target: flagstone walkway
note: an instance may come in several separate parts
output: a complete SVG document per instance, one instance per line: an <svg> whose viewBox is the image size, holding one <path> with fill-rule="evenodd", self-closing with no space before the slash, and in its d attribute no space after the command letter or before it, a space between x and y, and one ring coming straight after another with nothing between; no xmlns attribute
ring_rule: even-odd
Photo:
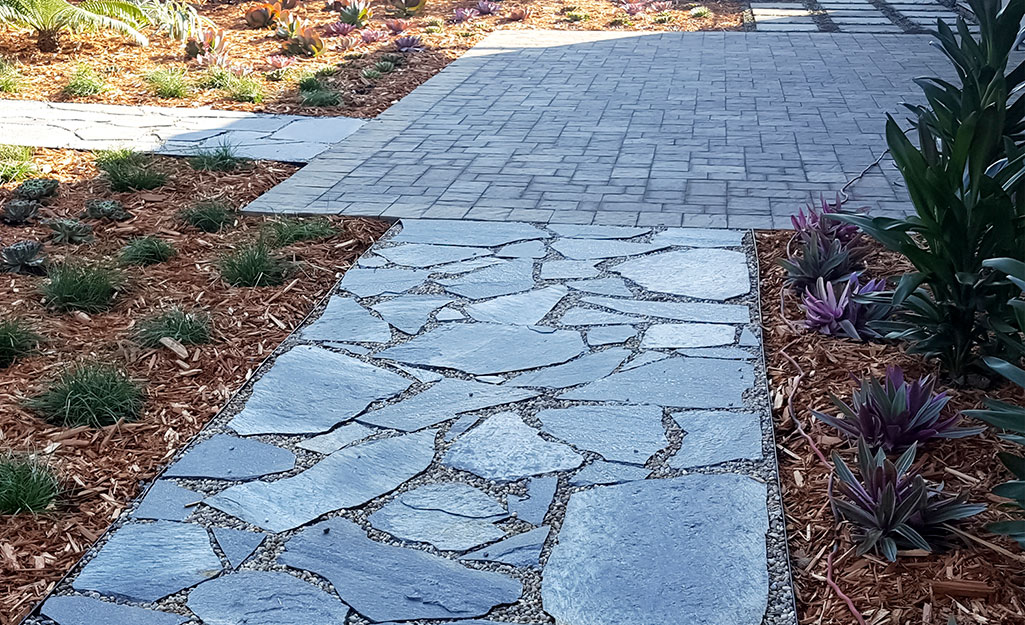
<svg viewBox="0 0 1025 625"><path fill-rule="evenodd" d="M244 392L170 466L144 497L30 619L30 624L104 625L363 625L367 623L577 625L795 625L759 334L755 263L750 232L406 219L349 271L318 317L285 343Z"/></svg>

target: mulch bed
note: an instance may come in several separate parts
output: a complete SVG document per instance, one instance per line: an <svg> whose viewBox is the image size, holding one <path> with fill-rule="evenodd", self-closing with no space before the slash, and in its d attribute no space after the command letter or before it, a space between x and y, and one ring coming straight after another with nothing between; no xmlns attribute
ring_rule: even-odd
<svg viewBox="0 0 1025 625"><path fill-rule="evenodd" d="M204 76L204 69L186 60L182 44L162 35L150 34L150 46L142 48L117 35L99 32L66 35L59 53L38 52L32 34L0 26L0 56L22 63L23 84L16 94L0 94L2 98L109 103L129 105L206 106L223 109L314 115L373 117L420 85L495 29L637 30L741 30L743 13L748 3L737 0L717 0L701 3L676 3L670 23L657 23L652 12L631 16L610 0L505 0L500 16L481 16L468 23L449 24L455 7L472 7L477 0L431 0L420 15L408 19L410 27L403 35L421 35L425 51L406 55L408 63L372 82L360 78L361 71L375 64L383 54L394 51L393 37L357 48L365 56L348 59L335 38L324 37L328 49L316 59L298 58L287 79L280 81L267 80L263 73L268 70L267 56L281 54L283 41L274 37L272 30L249 30L243 18L245 11L258 3L205 2L196 5L200 13L227 31L229 55L234 62L253 69L253 76L261 78L266 95L262 104L235 102L221 90L193 88L188 97L181 99L159 99L144 77L158 67L186 67L191 78L197 81ZM300 104L296 80L303 71L335 66L339 71L327 81L344 96L342 106L311 107ZM74 99L61 93L69 78L80 64L91 67L102 75L110 88L102 94ZM324 26L337 20L337 13L322 10L322 2L310 0L294 10L322 33ZM390 4L382 0L374 3L374 17L369 28L385 31L384 20L395 15ZM531 7L535 13L525 22L510 21L506 16L518 7ZM692 17L688 11L699 4L713 11L709 17ZM423 31L433 19L444 21L441 32L428 34ZM568 21L567 12L586 13L586 21Z"/></svg>
<svg viewBox="0 0 1025 625"><path fill-rule="evenodd" d="M833 544L838 546L832 558L832 579L870 625L943 624L953 615L959 623L1025 623L1025 555L1013 541L987 533L984 524L1010 517L993 508L958 525L948 549L931 554L907 553L891 564L876 555L856 556L847 526L838 531L827 499L827 472L786 408L791 391L794 414L805 432L826 455L838 449L853 466L852 445L810 415L811 410L831 412L830 392L848 398L853 387L852 377L882 376L887 365L901 365L910 376L940 375L936 365L906 351L897 343L860 343L804 331L799 326L803 316L795 296L788 294L781 312L781 294L784 272L775 260L785 256L789 232L759 232L757 237L765 350L774 408L778 454L799 617L802 624L848 625L858 622L841 597L826 584L827 571ZM1001 501L990 494L991 487L1010 478L995 454L1013 447L990 434L958 440L932 441L919 455L917 463L927 480L946 483L946 490L970 492L970 501L990 503ZM948 410L977 409L986 395L1021 404L1025 401L1025 393L1008 384L987 390L949 387L940 376L941 386L953 392ZM904 272L902 259L875 246L867 264L874 277Z"/></svg>
<svg viewBox="0 0 1025 625"><path fill-rule="evenodd" d="M341 275L388 227L383 221L334 217L339 234L329 239L295 244L279 251L297 264L297 270L281 287L233 288L222 281L216 269L216 259L240 243L254 240L267 217L239 216L235 225L215 234L201 233L178 222L176 212L198 198L216 195L237 206L247 203L292 173L295 166L260 161L236 173L194 171L183 159L156 158L156 166L169 174L169 184L149 192L110 193L96 169L91 153L38 149L34 160L41 174L62 180L59 198L44 210L47 216L78 217L86 198L109 197L122 201L135 218L121 223L92 222L97 241L81 246L46 245L51 261L66 255L108 263L129 238L152 234L173 243L179 254L166 263L128 270L129 282L110 311L92 315L60 314L44 309L37 291L44 278L0 273L0 309L5 317L24 317L46 340L36 354L0 371L0 448L40 452L48 455L67 489L55 509L39 516L20 515L0 518L0 624L16 623L74 563L138 493L140 482L152 478L168 459L204 425L326 293ZM146 409L139 421L98 429L53 427L23 408L21 403L69 364L86 359L118 363L146 384ZM143 348L132 340L137 321L176 305L210 313L214 337L212 343L188 348L189 358L181 358L168 350ZM0 242L45 238L50 230L38 224L18 228L0 224ZM8 197L15 183L0 186L0 201Z"/></svg>

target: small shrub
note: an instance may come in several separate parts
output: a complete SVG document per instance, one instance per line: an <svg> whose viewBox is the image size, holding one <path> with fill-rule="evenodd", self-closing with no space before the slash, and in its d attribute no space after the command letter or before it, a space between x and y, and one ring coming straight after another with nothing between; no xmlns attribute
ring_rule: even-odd
<svg viewBox="0 0 1025 625"><path fill-rule="evenodd" d="M71 97L86 97L100 94L108 89L106 82L96 71L89 67L85 66L78 66L74 72L68 82L63 89L64 94Z"/></svg>
<svg viewBox="0 0 1025 625"><path fill-rule="evenodd" d="M862 286L859 278L855 273L844 285L838 297L834 284L819 278L813 290L806 290L801 304L806 314L805 327L827 335L841 336L860 341L869 338L878 338L879 334L871 328L871 323L886 317L890 311L890 306L884 303L866 303L862 300L871 294L880 292L886 287L884 279L871 280Z"/></svg>
<svg viewBox="0 0 1025 625"><path fill-rule="evenodd" d="M147 82L154 88L154 92L158 97L166 99L177 99L186 97L191 89L184 69L168 68L162 68L150 72L146 77Z"/></svg>
<svg viewBox="0 0 1025 625"><path fill-rule="evenodd" d="M17 319L2 319L0 323L0 368L8 367L18 359L32 352L40 342L40 337L30 329L24 321Z"/></svg>
<svg viewBox="0 0 1025 625"><path fill-rule="evenodd" d="M85 218L106 220L113 221L125 221L132 217L131 213L127 212L122 204L116 200L104 199L91 199L86 201L85 209L82 215Z"/></svg>
<svg viewBox="0 0 1025 625"><path fill-rule="evenodd" d="M212 233L217 232L235 220L235 211L227 204L218 200L203 200L193 206L182 211L179 216L184 222L204 232Z"/></svg>
<svg viewBox="0 0 1025 625"><path fill-rule="evenodd" d="M239 102L259 103L263 101L264 97L264 90L261 81L251 76L235 76L229 83L226 90L232 99Z"/></svg>
<svg viewBox="0 0 1025 625"><path fill-rule="evenodd" d="M0 270L5 272L34 275L44 275L46 271L46 260L43 254L43 244L37 241L21 241L5 247L0 250Z"/></svg>
<svg viewBox="0 0 1025 625"><path fill-rule="evenodd" d="M173 257L176 253L174 247L169 243L155 237L141 237L130 240L120 252L120 262L126 265L147 266L164 262Z"/></svg>
<svg viewBox="0 0 1025 625"><path fill-rule="evenodd" d="M269 222L264 229L266 239L271 245L279 247L290 245L300 241L313 240L331 237L338 232L327 219L300 220L296 219L286 219Z"/></svg>
<svg viewBox="0 0 1025 625"><path fill-rule="evenodd" d="M24 513L37 513L45 511L56 501L61 489L59 480L47 464L31 455L6 452L0 455L0 514L9 515Z"/></svg>
<svg viewBox="0 0 1025 625"><path fill-rule="evenodd" d="M0 57L0 93L15 93L19 91L23 82L23 78L18 68L17 63Z"/></svg>
<svg viewBox="0 0 1025 625"><path fill-rule="evenodd" d="M21 180L29 176L34 170L31 162L33 151L31 147L0 144L0 184Z"/></svg>
<svg viewBox="0 0 1025 625"><path fill-rule="evenodd" d="M90 225L73 218L54 218L42 222L52 230L51 241L55 244L66 244L77 245L93 241L92 228Z"/></svg>
<svg viewBox="0 0 1025 625"><path fill-rule="evenodd" d="M105 173L112 191L123 192L155 189L166 183L167 177L165 173L155 170L152 166L152 158L127 148L99 151L96 156L96 163L98 168Z"/></svg>
<svg viewBox="0 0 1025 625"><path fill-rule="evenodd" d="M790 258L778 261L787 271L786 284L799 293L812 289L819 279L835 283L848 280L857 271L863 267L860 255L845 246L837 239L825 240L814 233L810 239L799 241L796 252Z"/></svg>
<svg viewBox="0 0 1025 625"><path fill-rule="evenodd" d="M256 287L263 286L273 286L281 284L291 271L291 265L286 261L273 255L268 247L260 243L240 247L235 251L222 257L220 264L221 274L225 281L234 286Z"/></svg>
<svg viewBox="0 0 1025 625"><path fill-rule="evenodd" d="M49 269L48 278L42 288L43 297L47 306L62 312L77 310L89 313L101 312L109 308L123 282L123 278L118 272L103 267L72 262L67 262Z"/></svg>
<svg viewBox="0 0 1025 625"><path fill-rule="evenodd" d="M159 345L162 338L170 338L184 345L192 345L208 343L210 339L210 324L209 319L206 315L188 312L175 308L153 318L143 321L139 326L137 337L140 344L149 347L155 347Z"/></svg>
<svg viewBox="0 0 1025 625"><path fill-rule="evenodd" d="M234 78L234 74L229 70L223 67L213 66L208 69L206 73L199 81L197 85L201 88L206 89L227 89Z"/></svg>
<svg viewBox="0 0 1025 625"><path fill-rule="evenodd" d="M236 151L235 147L227 143L222 143L215 147L202 150L187 160L194 170L209 171L234 171L249 163L249 159L239 156Z"/></svg>
<svg viewBox="0 0 1025 625"><path fill-rule="evenodd" d="M140 384L130 378L126 372L112 365L93 363L84 363L65 371L39 395L32 398L26 403L29 408L51 423L65 427L87 426L92 427L101 427L114 424L120 421L135 421L139 416L144 405L144 393Z"/></svg>

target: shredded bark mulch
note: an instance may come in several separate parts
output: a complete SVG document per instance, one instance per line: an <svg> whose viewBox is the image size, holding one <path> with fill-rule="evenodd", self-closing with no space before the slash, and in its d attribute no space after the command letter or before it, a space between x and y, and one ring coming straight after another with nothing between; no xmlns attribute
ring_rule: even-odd
<svg viewBox="0 0 1025 625"><path fill-rule="evenodd" d="M953 396L948 411L978 408L985 396L1022 404L1025 394L1009 384L987 389L955 388L946 383L935 364L906 352L901 344L889 342L860 343L804 331L797 297L783 291L784 270L775 263L784 256L791 232L759 232L757 236L764 338L776 430L777 448L800 624L848 625L859 622L845 602L826 582L832 560L831 578L869 625L946 624L953 615L959 624L1025 624L1025 555L1013 541L986 532L984 524L1009 517L992 505L1001 501L989 493L993 486L1010 478L996 456L998 450L1012 451L1012 445L999 440L992 432L961 440L931 441L919 454L917 463L927 480L945 483L945 490L970 493L970 501L992 504L988 511L957 525L948 546L933 553L907 552L894 564L874 555L856 556L847 525L837 528L827 497L828 472L800 431L804 431L826 456L838 449L853 466L852 444L812 417L810 410L833 412L829 393L849 398L856 377L884 375L886 365L901 365L909 376L934 375ZM876 246L867 261L872 278L903 273L905 266L901 258ZM787 407L790 393L797 424Z"/></svg>
<svg viewBox="0 0 1025 625"><path fill-rule="evenodd" d="M239 215L234 226L213 235L182 225L175 213L199 198L216 196L239 207L290 175L297 167L262 161L233 173L195 171L183 160L158 156L155 166L169 174L168 184L150 192L110 193L90 153L40 149L33 160L42 175L61 179L59 197L44 209L44 216L78 217L87 198L115 198L135 216L122 223L87 221L94 226L95 242L78 246L46 245L49 258L57 262L66 256L114 265L117 253L129 238L151 234L172 243L179 253L166 263L127 270L128 282L111 311L95 314L60 314L44 309L38 290L45 278L0 273L0 309L5 317L25 318L46 341L35 354L0 371L0 449L43 453L56 469L66 489L55 508L37 516L23 515L0 517L0 624L17 623L71 566L138 493L140 482L152 478L171 456L210 419L272 351L300 323L354 260L384 232L388 224L370 219L331 218L339 233L329 239L296 243L279 251L298 267L282 286L253 288L229 287L216 269L218 257L242 243L254 240L268 218ZM138 421L99 429L54 427L23 408L23 403L63 369L83 359L117 363L146 384L146 409ZM211 315L214 339L210 344L187 347L187 358L165 349L142 348L133 339L137 322L174 306L205 311ZM15 227L0 224L0 243L47 238L49 229L39 224ZM0 201L9 197L15 183L0 186Z"/></svg>

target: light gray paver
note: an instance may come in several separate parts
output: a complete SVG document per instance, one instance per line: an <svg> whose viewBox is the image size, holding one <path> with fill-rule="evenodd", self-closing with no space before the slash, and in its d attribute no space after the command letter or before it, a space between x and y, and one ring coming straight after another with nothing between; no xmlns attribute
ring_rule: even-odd
<svg viewBox="0 0 1025 625"><path fill-rule="evenodd" d="M284 572L252 571L243 571L230 575L226 575L202 584L190 594L187 605L206 625L307 625L312 622L327 624L344 623L350 609L336 597L317 587Z"/></svg>

